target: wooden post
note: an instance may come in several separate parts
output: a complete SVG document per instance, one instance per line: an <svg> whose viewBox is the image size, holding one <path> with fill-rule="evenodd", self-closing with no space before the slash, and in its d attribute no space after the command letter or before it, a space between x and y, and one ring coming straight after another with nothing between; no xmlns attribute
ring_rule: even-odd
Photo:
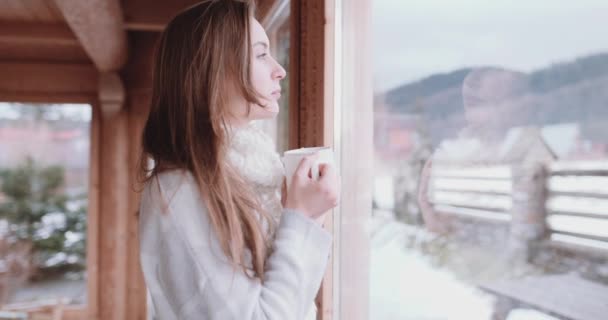
<svg viewBox="0 0 608 320"><path fill-rule="evenodd" d="M140 202L140 185L136 179L137 167L141 151L141 137L149 111L151 97L152 69L152 60L154 48L158 38L158 34L142 33L131 38L131 46L133 54L122 73L126 89L126 99L125 108L128 113L128 135L124 138L129 144L128 160L129 182L129 187L127 191L129 198L128 211L126 212L128 255L126 274L128 275L126 292L127 296L126 319L146 320L146 288L140 263L139 254L138 213Z"/></svg>
<svg viewBox="0 0 608 320"><path fill-rule="evenodd" d="M334 67L333 63L334 51L334 0L315 1L291 0L291 39L289 70L289 93L290 97L289 106L289 121L290 125L289 144L290 149L302 147L325 146L334 147L334 103L334 89L333 85ZM334 301L333 297L334 287L333 269L335 252L329 260L328 268L321 287L316 299L318 310L318 319L326 320L333 319L334 309ZM331 214L326 220L324 227L332 233L334 230L334 218Z"/></svg>
<svg viewBox="0 0 608 320"><path fill-rule="evenodd" d="M546 185L547 173L543 164L538 162L515 165L512 168L513 189L512 196L511 227L508 245L508 254L515 262L527 262L534 254L535 242L544 238L547 232L545 202L546 204Z"/></svg>
<svg viewBox="0 0 608 320"><path fill-rule="evenodd" d="M129 110L129 165L130 178L128 222L128 278L127 299L128 303L127 310L127 319L140 320L146 320L146 288L140 263L139 252L138 215L140 201L139 184L136 178L137 168L141 150L141 137L147 118L151 96L151 92L146 90L131 91L128 98Z"/></svg>
<svg viewBox="0 0 608 320"><path fill-rule="evenodd" d="M92 155L98 152L97 160L92 160L92 164L97 161L99 165L98 175L91 183L95 185L99 183L97 195L91 195L100 209L96 220L90 221L89 225L93 232L89 231L89 235L98 239L97 251L91 253L89 260L89 275L93 278L89 280L91 300L89 304L91 319L124 320L146 320L146 290L139 262L139 245L137 213L139 206L139 196L135 177L137 163L139 158L141 133L146 120L150 94L138 92L129 94L127 99L128 107L110 116L101 116L101 110L96 111L99 127L93 126L93 135L100 134L98 146L92 149Z"/></svg>
<svg viewBox="0 0 608 320"><path fill-rule="evenodd" d="M332 90L331 84L326 83L326 76L330 76L334 69L326 70L333 61L326 56L331 52L326 52L326 32L328 27L327 20L331 18L326 12L325 3L329 1L311 1L293 0L291 3L292 43L290 61L290 106L292 119L290 121L292 130L290 136L290 146L295 148L328 145L333 145L333 122L330 118L333 113L333 106L326 94L327 90Z"/></svg>
<svg viewBox="0 0 608 320"><path fill-rule="evenodd" d="M87 229L87 250L86 254L87 272L87 319L95 320L99 320L99 301L100 295L99 272L99 249L100 233L99 216L101 207L100 204L100 176L101 124L101 109L98 103L92 103L92 118L90 132L90 149L88 204Z"/></svg>
<svg viewBox="0 0 608 320"><path fill-rule="evenodd" d="M128 217L130 181L129 165L128 115L126 110L122 110L118 113L109 117L102 117L101 124L100 167L100 193L99 234L99 311L100 319L107 320L119 320L126 319L127 302L128 248Z"/></svg>

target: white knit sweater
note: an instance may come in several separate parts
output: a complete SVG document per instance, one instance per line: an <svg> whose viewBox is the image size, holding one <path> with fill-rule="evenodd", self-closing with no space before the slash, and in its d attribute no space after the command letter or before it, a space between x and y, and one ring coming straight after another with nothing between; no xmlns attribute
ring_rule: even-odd
<svg viewBox="0 0 608 320"><path fill-rule="evenodd" d="M140 209L140 257L145 280L149 294L149 319L271 320L303 319L312 320L316 319L316 309L313 302L326 269L331 248L331 235L312 220L293 210L283 209L280 202L280 188L283 177L282 165L271 140L255 124L235 131L228 157L230 162L242 171L243 177L254 184L266 209L274 213L278 226L274 236L273 249L268 259L264 282L248 278L242 271L233 269L223 252L209 222L206 209L192 175L183 171L163 172L144 187ZM168 213L161 213L166 203Z"/></svg>

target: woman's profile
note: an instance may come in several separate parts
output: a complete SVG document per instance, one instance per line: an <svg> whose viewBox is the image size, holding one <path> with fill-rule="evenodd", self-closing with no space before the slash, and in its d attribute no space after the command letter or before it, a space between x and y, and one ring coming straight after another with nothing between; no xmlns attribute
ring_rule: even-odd
<svg viewBox="0 0 608 320"><path fill-rule="evenodd" d="M151 318L164 320L179 319L316 319L314 300L329 261L332 237L322 226L326 212L337 205L339 197L338 177L331 165L321 164L319 179L312 179L310 172L315 155L302 159L288 189L284 184L284 171L271 139L255 125L255 120L275 118L279 111L280 83L286 72L269 53L270 44L264 29L254 17L255 3L244 0L214 0L200 2L175 16L161 34L155 57L151 107L142 138L142 156L139 171L143 184L139 221L141 264L149 296Z"/></svg>
<svg viewBox="0 0 608 320"><path fill-rule="evenodd" d="M512 125L509 121L514 117L516 110L514 100L523 97L528 89L527 75L522 72L491 66L473 68L464 78L461 89L466 127L458 134L458 138L475 142L473 151L464 150L463 145L457 145L449 150L442 150L442 144L426 162L421 173L418 194L418 203L423 219L428 230L441 234L448 233L448 223L436 213L428 196L433 164L436 161L469 166L480 166L500 163L499 157L501 144ZM465 155L454 156L449 153L460 153Z"/></svg>

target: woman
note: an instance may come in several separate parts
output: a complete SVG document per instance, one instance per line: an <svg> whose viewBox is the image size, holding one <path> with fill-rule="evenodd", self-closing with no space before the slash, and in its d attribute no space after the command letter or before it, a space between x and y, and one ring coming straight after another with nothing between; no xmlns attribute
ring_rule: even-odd
<svg viewBox="0 0 608 320"><path fill-rule="evenodd" d="M443 217L435 211L429 197L429 186L434 162L440 162L462 165L471 167L475 166L496 165L501 163L500 150L508 130L512 128L512 124L508 122L517 116L524 114L518 107L516 101L524 96L528 89L528 79L524 73L490 66L474 68L463 79L461 90L464 109L464 115L467 125L458 135L457 141L461 141L461 145L449 146L442 144L426 162L421 173L418 194L418 204L425 224L428 230L440 234L449 233L449 223L446 217ZM466 141L473 148L467 151L463 146L462 141Z"/></svg>
<svg viewBox="0 0 608 320"><path fill-rule="evenodd" d="M144 180L140 213L140 251L142 267L155 319L315 319L314 299L327 266L331 245L331 235L322 228L324 214L337 205L339 190L338 178L331 166L321 164L319 180L311 179L310 171L315 155L301 161L290 187L285 189L283 168L271 139L259 130L251 121L275 117L279 111L280 83L286 72L269 54L269 41L262 27L253 17L254 5L248 1L219 0L202 2L177 15L168 25L162 34L157 48L151 109L143 134L143 153L140 172ZM148 159L153 159L154 168L148 169Z"/></svg>

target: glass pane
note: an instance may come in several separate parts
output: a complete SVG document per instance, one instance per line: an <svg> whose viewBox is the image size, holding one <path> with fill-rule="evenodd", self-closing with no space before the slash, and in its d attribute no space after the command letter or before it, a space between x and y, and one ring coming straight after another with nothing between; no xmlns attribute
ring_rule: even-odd
<svg viewBox="0 0 608 320"><path fill-rule="evenodd" d="M606 314L608 291L608 105L608 74L607 1L554 2L539 0L530 2L436 1L399 1L377 0L373 2L373 52L375 132L375 172L370 279L370 319L541 319L572 318L595 319L591 313ZM527 306L542 305L544 310L526 310L508 302L507 295Z"/></svg>
<svg viewBox="0 0 608 320"><path fill-rule="evenodd" d="M280 112L275 119L262 121L265 131L271 135L275 141L277 146L277 150L280 154L289 149L289 77L290 27L290 23L289 0L287 3L282 5L277 13L271 16L275 17L266 30L271 44L271 54L284 69L287 70L287 75L281 82L281 97L279 101Z"/></svg>
<svg viewBox="0 0 608 320"><path fill-rule="evenodd" d="M86 229L89 176L91 105L86 105L0 103L0 304L6 308L19 303L52 303L64 298L63 304L86 304Z"/></svg>

